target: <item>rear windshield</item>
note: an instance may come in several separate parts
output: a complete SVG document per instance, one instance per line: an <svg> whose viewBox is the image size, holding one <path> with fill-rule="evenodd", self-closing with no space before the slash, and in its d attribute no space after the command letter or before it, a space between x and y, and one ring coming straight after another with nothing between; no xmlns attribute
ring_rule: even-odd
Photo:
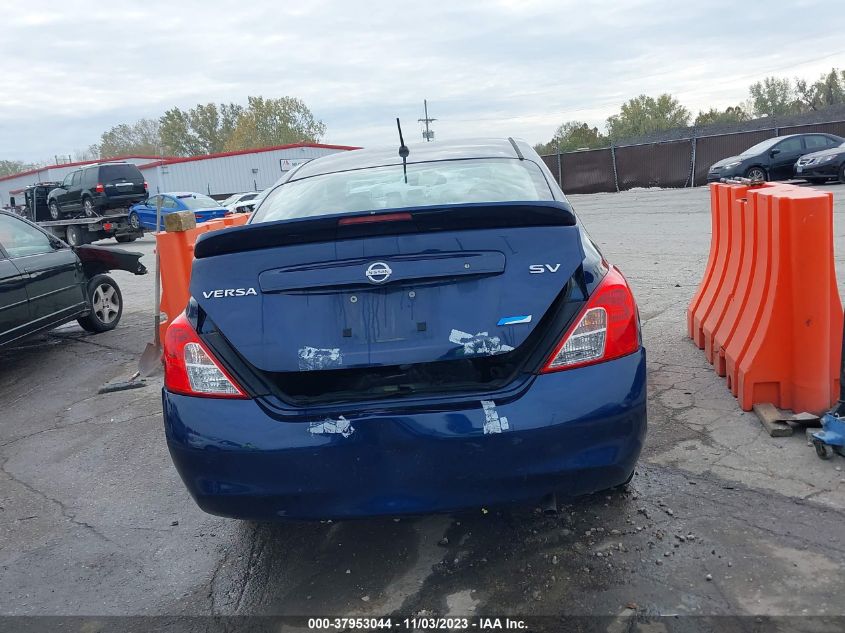
<svg viewBox="0 0 845 633"><path fill-rule="evenodd" d="M531 161L505 158L491 158L412 163L407 164L407 185L404 179L402 165L369 168L321 175L287 182L271 191L254 215L252 223L374 210L470 203L553 200L552 192L539 167Z"/></svg>
<svg viewBox="0 0 845 633"><path fill-rule="evenodd" d="M100 167L100 178L105 182L111 182L117 180L121 180L135 182L143 182L143 177L139 169L135 166L130 164L124 165L107 165Z"/></svg>
<svg viewBox="0 0 845 633"><path fill-rule="evenodd" d="M220 207L220 203L210 197L200 194L188 194L175 196L190 210L213 208Z"/></svg>

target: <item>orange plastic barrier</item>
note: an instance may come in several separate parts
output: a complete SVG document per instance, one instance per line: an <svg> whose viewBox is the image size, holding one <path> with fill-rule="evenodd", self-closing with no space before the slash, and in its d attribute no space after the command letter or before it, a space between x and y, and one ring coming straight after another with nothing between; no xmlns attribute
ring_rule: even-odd
<svg viewBox="0 0 845 633"><path fill-rule="evenodd" d="M207 221L185 231L161 232L155 233L157 249L158 249L161 284L161 292L160 309L163 314L159 330L162 341L169 323L185 309L190 296L189 287L195 241L200 235L207 232L244 224L248 221L250 214L234 214L220 219Z"/></svg>
<svg viewBox="0 0 845 633"><path fill-rule="evenodd" d="M727 383L743 410L750 410L755 403L770 402L783 409L821 413L838 400L843 311L836 284L833 251L833 199L830 193L792 185L773 184L751 187L718 183L711 185L711 248L704 276L687 310L688 334Z"/></svg>

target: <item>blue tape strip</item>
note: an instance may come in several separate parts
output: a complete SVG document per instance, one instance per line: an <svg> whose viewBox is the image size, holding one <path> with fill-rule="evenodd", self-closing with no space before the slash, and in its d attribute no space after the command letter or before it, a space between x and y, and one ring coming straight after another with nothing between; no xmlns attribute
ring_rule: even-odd
<svg viewBox="0 0 845 633"><path fill-rule="evenodd" d="M530 323L532 319L532 315L522 315L520 316L503 317L498 321L497 326L513 325L517 324Z"/></svg>

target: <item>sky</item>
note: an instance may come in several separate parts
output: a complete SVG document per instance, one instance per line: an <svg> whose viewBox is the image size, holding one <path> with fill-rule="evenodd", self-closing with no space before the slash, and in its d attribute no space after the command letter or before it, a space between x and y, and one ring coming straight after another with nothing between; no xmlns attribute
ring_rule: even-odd
<svg viewBox="0 0 845 633"><path fill-rule="evenodd" d="M328 127L323 142L364 146L392 144L396 142L395 117L401 117L406 140L420 140L423 99L427 99L437 139L495 136L522 137L532 143L549 141L559 123L578 119L600 127L631 96L670 92L692 111L738 104L747 98L749 84L767 75L814 78L832 67L845 68L845 17L832 0L770 0L753 6L732 1L601 0L465 0L405 2L375 0L223 1L168 0L32 2L0 0L3 29L0 36L0 159L52 162L54 155L72 155L94 143L111 126L161 114L175 105L184 108L209 101L246 103L247 95L300 97Z"/></svg>

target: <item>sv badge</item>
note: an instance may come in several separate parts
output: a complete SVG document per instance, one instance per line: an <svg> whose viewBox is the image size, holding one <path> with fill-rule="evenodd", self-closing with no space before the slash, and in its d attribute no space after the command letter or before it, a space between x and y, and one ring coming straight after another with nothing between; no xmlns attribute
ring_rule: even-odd
<svg viewBox="0 0 845 633"><path fill-rule="evenodd" d="M540 274L548 272L551 273L556 273L560 267L559 263L554 264L539 264L529 265L529 272L532 274Z"/></svg>

